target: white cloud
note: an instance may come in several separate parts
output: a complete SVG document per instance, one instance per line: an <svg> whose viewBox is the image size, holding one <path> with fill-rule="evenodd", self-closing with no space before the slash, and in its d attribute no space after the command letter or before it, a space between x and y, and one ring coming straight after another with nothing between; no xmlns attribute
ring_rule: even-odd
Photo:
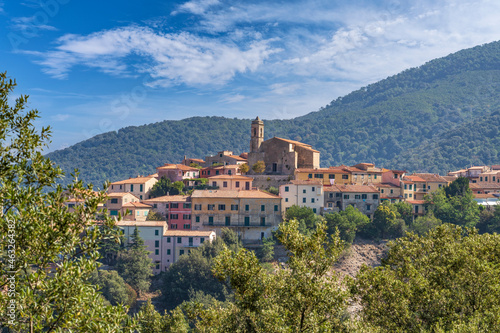
<svg viewBox="0 0 500 333"><path fill-rule="evenodd" d="M45 72L57 78L66 78L71 68L76 65L83 65L96 68L104 72L119 75L130 75L137 74L125 61L127 56L136 55L144 60L138 65L140 71L150 74L155 80L150 85L167 86L171 84L222 84L233 78L235 74L254 71L272 54L279 50L270 47L270 40L264 40L254 41L242 48L230 42L225 42L221 40L202 38L186 32L171 34L159 33L144 27L131 26L98 32L87 36L71 35L65 35L56 42L60 45L53 51L36 54L44 58L38 62L45 67Z"/></svg>
<svg viewBox="0 0 500 333"><path fill-rule="evenodd" d="M13 23L12 28L19 30L31 35L37 35L39 30L55 31L59 30L52 26L48 25L44 22L39 21L36 16L32 16L28 17L17 17L10 19ZM0 10L1 13L1 7Z"/></svg>
<svg viewBox="0 0 500 333"><path fill-rule="evenodd" d="M70 116L69 114L57 114L53 116L51 116L51 118L54 122L55 121L61 122L66 120L71 117Z"/></svg>
<svg viewBox="0 0 500 333"><path fill-rule="evenodd" d="M179 12L186 12L195 14L199 15L204 14L209 7L216 5L220 3L218 0L192 0L194 1L189 1L179 6L178 10L172 13L174 15L178 13Z"/></svg>

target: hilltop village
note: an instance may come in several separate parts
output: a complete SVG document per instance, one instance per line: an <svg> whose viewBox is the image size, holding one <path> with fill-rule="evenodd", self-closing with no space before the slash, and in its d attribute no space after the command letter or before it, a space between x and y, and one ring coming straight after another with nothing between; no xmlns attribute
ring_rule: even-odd
<svg viewBox="0 0 500 333"><path fill-rule="evenodd" d="M154 274L165 270L181 256L206 241L213 241L224 227L233 229L247 246L258 245L276 229L288 208L294 205L310 207L316 214L325 214L342 211L350 204L370 218L381 203L385 201L393 203L405 201L412 205L414 216L425 215L425 195L449 184L458 177L467 177L476 199L480 205L497 205L500 195L500 165L486 166L473 166L467 169L451 172L444 176L426 173L409 174L403 170L393 170L377 167L372 163L361 163L351 166L320 167L320 153L308 144L277 137L264 140L264 122L257 117L251 124L250 151L237 155L230 151L222 151L203 160L185 157L179 164L167 164L157 167L155 174L127 179L111 183L108 189L108 201L103 205L109 215L119 217L117 223L128 240L137 227L147 246L154 264ZM155 197L151 194L155 186L163 178L171 183L182 182L184 189L190 189L188 194L165 195ZM70 199L66 204L71 207L78 203ZM152 214L162 219L149 219Z"/></svg>

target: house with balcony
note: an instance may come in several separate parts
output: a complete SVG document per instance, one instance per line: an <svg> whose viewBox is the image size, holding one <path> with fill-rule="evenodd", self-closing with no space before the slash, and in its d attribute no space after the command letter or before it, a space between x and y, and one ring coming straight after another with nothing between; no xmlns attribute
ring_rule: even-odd
<svg viewBox="0 0 500 333"><path fill-rule="evenodd" d="M324 193L324 213L337 212L345 210L347 206L351 205L370 218L372 218L375 211L380 203L380 194L377 188L373 185L332 185L323 187Z"/></svg>
<svg viewBox="0 0 500 333"><path fill-rule="evenodd" d="M175 230L179 229L186 230L191 230L191 197L186 195L168 195L142 201L146 204L151 205L153 210L161 214L167 222L169 230Z"/></svg>
<svg viewBox="0 0 500 333"><path fill-rule="evenodd" d="M141 176L111 183L107 191L109 193L114 193L127 192L131 193L139 198L139 200L150 199L150 192L155 183L158 181L156 173L155 175Z"/></svg>
<svg viewBox="0 0 500 333"><path fill-rule="evenodd" d="M302 207L307 207L312 208L315 214L321 214L324 202L323 193L323 182L320 180L291 180L288 184L280 185L279 190L279 194L282 199L282 213L285 213L288 208L294 205Z"/></svg>
<svg viewBox="0 0 500 333"><path fill-rule="evenodd" d="M162 244L161 248L163 252L161 267L165 270L169 268L169 266L179 260L182 255L189 254L193 249L203 245L204 242L211 242L215 240L216 236L215 231L207 231L195 230L191 231L183 230L165 230L163 234Z"/></svg>
<svg viewBox="0 0 500 333"><path fill-rule="evenodd" d="M215 230L219 236L222 228L227 227L233 229L240 237L244 243L259 243L264 237L268 237L281 221L281 197L258 190L196 190L191 194L192 212L192 230Z"/></svg>

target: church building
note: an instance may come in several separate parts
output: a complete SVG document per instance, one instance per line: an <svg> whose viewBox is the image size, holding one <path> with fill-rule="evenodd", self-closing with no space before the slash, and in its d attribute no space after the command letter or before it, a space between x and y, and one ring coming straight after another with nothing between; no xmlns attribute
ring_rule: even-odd
<svg viewBox="0 0 500 333"><path fill-rule="evenodd" d="M313 146L296 141L275 137L264 141L264 122L257 117L251 124L251 130L250 151L248 154L249 175L256 174L252 169L252 166L259 161L265 162L265 170L262 174L271 175L293 175L296 168L310 168L312 169L320 167L320 152L311 147Z"/></svg>

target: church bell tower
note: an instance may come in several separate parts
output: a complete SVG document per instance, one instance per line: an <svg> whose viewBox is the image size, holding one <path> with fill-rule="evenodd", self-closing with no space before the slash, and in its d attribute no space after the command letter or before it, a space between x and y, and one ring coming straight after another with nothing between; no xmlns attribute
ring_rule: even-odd
<svg viewBox="0 0 500 333"><path fill-rule="evenodd" d="M262 120L261 121L258 115L256 119L252 121L251 128L250 152L258 152L260 147L260 146L264 140L264 124Z"/></svg>

